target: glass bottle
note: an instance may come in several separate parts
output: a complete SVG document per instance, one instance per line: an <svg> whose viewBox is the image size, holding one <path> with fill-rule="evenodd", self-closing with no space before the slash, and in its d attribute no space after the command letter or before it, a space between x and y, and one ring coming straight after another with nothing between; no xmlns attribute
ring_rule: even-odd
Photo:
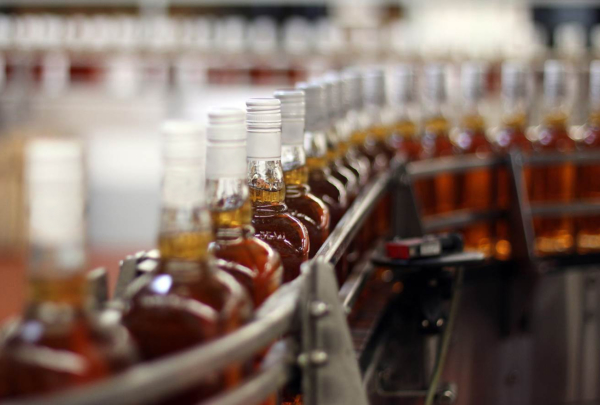
<svg viewBox="0 0 600 405"><path fill-rule="evenodd" d="M363 78L365 104L367 113L369 117L369 125L366 137L363 143L363 151L369 158L372 164L371 168L377 173L387 169L391 161L397 155L397 150L389 143L389 139L392 132L392 127L389 113L391 111L387 108L385 78L383 69L377 68L366 71ZM380 199L374 212L374 237L386 236L389 232L391 205L391 199L388 193Z"/></svg>
<svg viewBox="0 0 600 405"><path fill-rule="evenodd" d="M283 274L283 269L280 256L267 244L254 236L254 230L251 225L252 211L247 180L245 111L235 108L212 109L208 114L206 182L208 208L211 214L215 239L210 246L210 251L215 257L224 261L218 266L229 273L246 288L253 300L255 308L259 306L280 286Z"/></svg>
<svg viewBox="0 0 600 405"><path fill-rule="evenodd" d="M593 60L590 65L589 92L589 113L587 122L583 129L583 135L578 144L579 149L585 151L596 151L600 150L600 60ZM600 216L596 215L578 219L577 250L580 253L588 253L600 251ZM597 200L600 196L600 165L588 164L590 165L582 165L577 168L577 200Z"/></svg>
<svg viewBox="0 0 600 405"><path fill-rule="evenodd" d="M526 134L526 130L528 118L528 79L530 74L525 65L514 62L505 62L502 66L502 98L503 110L501 123L494 137L494 148L497 154L505 156L512 150L518 150L524 153L531 153L532 145ZM506 219L498 219L496 226L496 234L495 255L498 260L508 260L511 254L510 229ZM511 201L511 194L508 169L504 166L497 168L497 208L507 211L510 207ZM531 177L530 168L524 167L524 173L526 189L530 190Z"/></svg>
<svg viewBox="0 0 600 405"><path fill-rule="evenodd" d="M453 148L449 135L450 122L447 117L446 67L442 64L430 64L425 67L424 106L425 114L423 134L421 140L421 159L437 158L452 155ZM456 206L456 179L454 174L448 173L441 173L432 178L415 181L415 190L421 206L421 210L424 215L429 215L447 213L453 211Z"/></svg>
<svg viewBox="0 0 600 405"><path fill-rule="evenodd" d="M0 351L0 398L15 398L48 394L91 383L112 375L134 363L137 356L127 331L117 324L103 323L100 314L89 312L90 297L85 271L86 262L85 243L85 194L82 145L76 141L68 139L34 139L27 145L25 153L26 185L29 202L29 275L27 305L19 322L3 339Z"/></svg>
<svg viewBox="0 0 600 405"><path fill-rule="evenodd" d="M306 155L303 147L305 119L305 96L303 90L277 90L274 95L281 102L282 122L282 163L286 188L285 202L291 214L305 225L308 231L310 242L309 258L313 257L323 244L329 235L330 212L328 208L323 201L314 195L308 185L308 169L306 165Z"/></svg>
<svg viewBox="0 0 600 405"><path fill-rule="evenodd" d="M386 103L384 73L382 69L377 68L368 71L363 74L363 92L366 123L362 131L356 132L353 136L353 142L358 145L359 151L369 159L371 172L375 174L381 172L387 168L390 160L396 152L388 148L387 143L387 138L390 133L390 128L384 123L384 108Z"/></svg>
<svg viewBox="0 0 600 405"><path fill-rule="evenodd" d="M361 114L363 102L362 91L362 77L357 71L349 69L343 72L342 77L342 95L343 107L346 123L345 130L340 131L341 136L339 146L343 153L343 158L344 164L352 170L358 177L359 186L362 187L366 185L370 176L370 162L368 158L360 153L357 146L352 140L353 134L362 130L362 125Z"/></svg>
<svg viewBox="0 0 600 405"><path fill-rule="evenodd" d="M465 62L461 70L461 85L463 96L463 113L458 127L453 137L455 155L467 155L472 154L483 155L491 152L492 148L486 136L485 122L481 112L481 106L485 91L485 84L484 80L485 70L482 64L474 62ZM483 211L491 209L493 204L493 188L492 169L485 168L472 170L456 175L457 189L457 209ZM467 226L463 231L465 247L478 250L489 257L492 255L494 246L493 237L493 225L487 221Z"/></svg>
<svg viewBox="0 0 600 405"><path fill-rule="evenodd" d="M544 64L544 107L546 111L533 146L536 153L569 153L575 149L575 143L570 137L568 131L568 121L569 115L566 101L567 91L567 69L564 63L556 60L550 60ZM572 201L575 195L575 166L569 162L563 164L532 167L532 182L530 198L531 203L567 203ZM574 221L568 214L557 217L547 218L534 218L535 244L537 254L544 255L567 253L574 247Z"/></svg>
<svg viewBox="0 0 600 405"><path fill-rule="evenodd" d="M396 102L397 104L395 113L393 131L389 138L389 146L398 152L403 153L406 159L410 161L419 159L421 151L421 143L417 124L418 120L416 112L416 79L413 66L409 64L400 64L395 71L396 85Z"/></svg>
<svg viewBox="0 0 600 405"><path fill-rule="evenodd" d="M283 263L284 273L283 281L287 282L296 278L300 273L300 267L302 263L308 260L310 247L308 231L301 221L291 215L285 202L286 192L283 169L281 162L281 102L275 98L253 98L246 101L247 111L247 178L253 210L252 223L255 229L257 237L267 243L280 254Z"/></svg>
<svg viewBox="0 0 600 405"><path fill-rule="evenodd" d="M348 199L349 206L358 194L358 179L354 172L344 164L342 157L344 152L340 147L340 132L343 132L343 128L344 124L342 112L342 104L341 81L339 77L336 73L330 72L321 81L325 89L325 102L326 116L328 123L326 127L327 144L328 148L327 155L330 170L332 175L342 183L345 188Z"/></svg>
<svg viewBox="0 0 600 405"><path fill-rule="evenodd" d="M324 87L317 83L298 83L297 88L304 91L306 103L306 114L304 143L307 159L306 159L309 172L308 184L311 188L312 193L324 201L330 211L331 218L330 229L335 227L343 215L348 205L346 190L341 182L332 175L327 160L327 141L325 132L326 122L324 102L325 102Z"/></svg>
<svg viewBox="0 0 600 405"><path fill-rule="evenodd" d="M128 304L122 320L138 342L143 360L153 360L221 337L245 324L251 317L252 302L242 286L230 275L216 267L208 246L213 239L210 215L205 203L204 154L202 131L196 124L184 121L168 121L162 128L164 138L163 157L164 165L160 222L158 241L160 256L158 272L145 282L136 285L128 291ZM202 399L237 385L244 374L240 365L232 365L223 371L207 377L198 387L168 399L165 403L195 403Z"/></svg>

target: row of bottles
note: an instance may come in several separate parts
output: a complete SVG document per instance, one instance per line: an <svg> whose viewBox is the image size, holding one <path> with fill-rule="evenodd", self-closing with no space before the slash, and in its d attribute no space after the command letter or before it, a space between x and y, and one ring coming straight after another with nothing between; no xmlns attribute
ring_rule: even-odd
<svg viewBox="0 0 600 405"><path fill-rule="evenodd" d="M281 284L299 277L301 264L314 257L370 176L383 170L390 160L382 147L387 137L382 132L382 115L375 111L385 89L382 70L363 75L353 69L275 92L274 97L248 99L245 111L234 108L216 108L209 111L207 128L189 121L168 121L163 127L163 172L157 271L132 282L120 310L100 311L91 307L85 274L85 186L82 144L67 138L32 139L26 148L26 180L30 212L29 299L21 320L7 333L0 351L0 398L16 398L47 394L106 378L139 362L150 361L214 340L252 321L253 313ZM234 364L174 397L160 399L161 403L189 404L235 386L254 372L257 361ZM382 236L380 223L368 224L350 250L358 255L361 243L370 243L375 236ZM351 265L350 251L342 260L341 280Z"/></svg>
<svg viewBox="0 0 600 405"><path fill-rule="evenodd" d="M150 361L214 340L252 321L253 311L283 284L299 276L302 264L314 256L369 180L384 172L400 154L411 160L425 160L439 157L502 154L518 148L526 153L562 153L598 147L600 95L600 62L592 63L590 83L591 111L589 122L573 136L568 127L568 112L565 105L566 69L562 62L548 61L545 68L545 120L528 131L527 81L529 76L526 66L507 62L502 70L504 107L502 126L489 129L480 110L485 91L485 66L470 61L462 68L462 117L454 126L447 113L446 72L442 64L426 65L422 113L417 102L416 69L406 64L399 67L396 74L397 105L387 103L388 87L383 69L333 71L311 82L298 83L295 88L275 91L274 97L248 99L245 111L234 108L210 109L206 127L187 121L169 121L164 126L162 201L158 242L160 256L157 271L132 283L120 312L94 312L89 308L85 277L85 242L83 153L80 143L64 139L40 139L29 142L25 162L30 215L29 300L21 321L7 335L0 351L0 396L13 398L50 393L104 378L140 361ZM483 210L510 207L509 177L505 168L483 168L460 174L445 173L415 182L415 189L424 215L441 215L460 210ZM600 190L594 165L576 166L572 163L527 167L524 174L531 203L550 203L599 198ZM539 254L600 250L599 218L535 218L536 248ZM391 199L384 195L340 261L337 276L342 281L360 254L379 238L389 235ZM229 366L192 389L161 401L180 404L192 403L237 385L255 371L256 360ZM502 259L510 257L510 228L505 219L468 225L464 232L466 245Z"/></svg>
<svg viewBox="0 0 600 405"><path fill-rule="evenodd" d="M592 62L590 70L590 103L589 120L583 127L573 129L569 126L568 64L552 59L544 64L544 111L542 123L531 127L530 110L530 71L526 65L510 62L505 63L502 68L502 115L499 127L488 127L482 107L485 94L485 67L473 61L463 64L461 71L461 115L455 126L449 117L446 90L446 73L443 65L429 65L425 67L422 118L410 119L410 104L414 105L415 96L407 94L405 88L414 88L414 73L409 66L403 66L398 75L399 87L400 117L396 122L396 131L403 143L401 147L409 158L415 160L452 156L474 155L481 156L492 154L506 155L510 150L520 150L525 153L566 153L597 148L597 134L598 84L600 80L600 62ZM443 173L431 179L417 181L415 187L424 215L438 215L460 210L484 211L495 208L507 209L510 203L509 182L506 167L471 170L461 174ZM597 198L598 188L594 181L595 166L590 164L578 166L571 163L527 166L524 173L530 203L566 203ZM574 219L570 214L556 217L534 218L535 242L536 253L540 255L598 251L600 230L589 217ZM510 230L505 218L494 223L487 221L467 226L463 231L467 247L501 259L510 258Z"/></svg>

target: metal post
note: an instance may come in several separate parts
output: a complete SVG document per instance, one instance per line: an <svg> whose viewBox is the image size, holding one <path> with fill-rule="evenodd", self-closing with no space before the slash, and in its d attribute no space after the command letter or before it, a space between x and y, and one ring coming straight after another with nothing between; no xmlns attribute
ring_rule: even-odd
<svg viewBox="0 0 600 405"><path fill-rule="evenodd" d="M420 210L415 194L411 177L407 171L406 163L402 163L395 171L395 175L392 184L392 191L393 205L392 209L393 235L403 238L421 236L424 234L423 225L421 221Z"/></svg>
<svg viewBox="0 0 600 405"><path fill-rule="evenodd" d="M304 286L304 299L300 309L302 324L302 352L298 360L303 370L302 384L305 405L367 405L368 401L362 382L361 376L344 310L338 296L338 288L333 266L320 260L314 260L305 266L308 278Z"/></svg>

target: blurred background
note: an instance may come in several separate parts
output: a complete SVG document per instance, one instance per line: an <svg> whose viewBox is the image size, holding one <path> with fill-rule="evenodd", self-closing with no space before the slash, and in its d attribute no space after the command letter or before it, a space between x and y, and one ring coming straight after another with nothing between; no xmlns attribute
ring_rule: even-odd
<svg viewBox="0 0 600 405"><path fill-rule="evenodd" d="M500 63L508 59L523 59L539 69L548 57L568 58L578 69L572 93L574 105L588 93L577 91L578 86L584 89L589 61L600 55L600 1L472 1L424 0L420 1L262 0L184 0L166 1L106 0L1 0L0 5L0 184L2 203L0 213L0 249L9 250L23 243L21 228L23 205L20 195L20 149L27 136L64 135L83 137L88 145L89 185L89 242L95 252L118 251L118 255L153 246L157 228L160 178L159 129L162 119L181 117L203 119L208 106L242 105L247 97L268 96L273 90L342 66L381 64L391 69L400 62L442 61L448 63L453 74L449 86L455 88L461 61L475 59L488 63L488 119L492 126L499 116L498 99ZM574 108L574 121L583 120L586 110ZM388 97L393 101L393 83L388 86ZM535 75L541 81L541 69Z"/></svg>

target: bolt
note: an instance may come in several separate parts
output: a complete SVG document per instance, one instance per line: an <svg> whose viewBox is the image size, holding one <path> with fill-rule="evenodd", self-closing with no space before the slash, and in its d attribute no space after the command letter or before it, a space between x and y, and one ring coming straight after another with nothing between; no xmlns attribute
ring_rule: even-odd
<svg viewBox="0 0 600 405"><path fill-rule="evenodd" d="M314 350L311 354L311 361L312 365L317 366L321 366L325 365L328 361L328 357L327 353L321 350Z"/></svg>
<svg viewBox="0 0 600 405"><path fill-rule="evenodd" d="M310 305L310 313L313 317L318 318L322 317L328 314L330 309L329 310L329 305L324 302L320 301L313 301Z"/></svg>
<svg viewBox="0 0 600 405"><path fill-rule="evenodd" d="M327 353L321 350L315 350L309 353L303 353L298 356L297 361L298 365L302 368L305 368L310 365L318 367L325 365L328 361L328 357Z"/></svg>
<svg viewBox="0 0 600 405"><path fill-rule="evenodd" d="M438 399L438 403L442 405L449 405L453 404L456 400L456 396L454 392L450 389L445 389L447 390L442 391L439 396Z"/></svg>

